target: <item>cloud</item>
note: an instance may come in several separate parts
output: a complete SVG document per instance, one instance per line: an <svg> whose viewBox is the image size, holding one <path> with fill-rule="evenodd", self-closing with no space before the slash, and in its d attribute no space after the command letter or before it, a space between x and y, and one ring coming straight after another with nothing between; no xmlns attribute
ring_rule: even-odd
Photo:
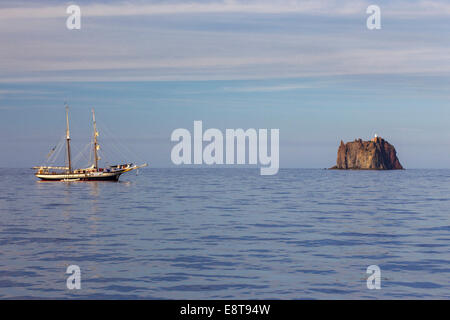
<svg viewBox="0 0 450 320"><path fill-rule="evenodd" d="M228 87L224 88L225 91L234 92L271 92L290 91L295 90L310 89L314 87L312 85L298 84L287 84L285 85L264 86L244 87Z"/></svg>
<svg viewBox="0 0 450 320"><path fill-rule="evenodd" d="M140 1L103 3L95 2L81 2L83 20L81 30L67 30L65 26L65 6L51 6L49 2L38 2L33 9L20 2L10 2L7 7L0 8L0 82L65 81L124 81L258 79L363 74L401 74L424 73L442 74L450 72L450 45L442 39L449 32L448 27L439 25L429 15L449 12L450 5L440 1L415 1L411 3L381 1L382 13L382 30L368 32L365 23L367 1L320 1L251 1L166 2L150 3ZM385 14L418 15L415 23L398 19L384 19ZM264 91L301 89L288 87L268 88L255 88L241 90ZM156 15L151 18L137 17L141 15Z"/></svg>
<svg viewBox="0 0 450 320"><path fill-rule="evenodd" d="M39 95L47 95L55 94L59 93L55 91L33 90L27 89L28 90L22 89L0 89L0 95L12 95L25 94L30 95L28 94Z"/></svg>
<svg viewBox="0 0 450 320"><path fill-rule="evenodd" d="M334 16L357 15L363 13L371 2L362 0L255 0L244 1L231 0L226 1L182 1L161 3L157 2L151 3L139 1L129 1L125 2L117 1L108 4L99 2L92 2L80 4L83 17L106 17L135 16L204 14L218 13L225 14L241 13L256 14L298 14ZM447 1L431 0L421 1L382 1L383 14L389 15L406 16L438 15L443 16L450 14L450 5ZM67 5L52 6L44 2L36 4L31 7L16 6L11 3L8 7L0 8L0 19L32 18L58 18L67 16L66 11Z"/></svg>
<svg viewBox="0 0 450 320"><path fill-rule="evenodd" d="M307 14L332 15L344 15L360 13L367 6L365 1L340 1L332 0L328 1L318 0L291 1L275 0L268 1L254 0L252 1L212 1L206 2L192 1L188 2L184 1L165 3L123 2L116 2L111 4L99 3L92 3L80 5L83 16L90 17L146 16L151 15L190 14L231 13L274 14L290 14L294 13ZM17 7L0 8L0 17L5 19L28 18L50 18L67 17L66 10L67 6L48 6L44 5L42 6L29 8Z"/></svg>

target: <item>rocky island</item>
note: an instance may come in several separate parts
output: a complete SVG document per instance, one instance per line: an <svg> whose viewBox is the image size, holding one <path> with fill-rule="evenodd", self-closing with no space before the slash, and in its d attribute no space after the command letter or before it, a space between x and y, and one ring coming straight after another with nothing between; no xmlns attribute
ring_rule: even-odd
<svg viewBox="0 0 450 320"><path fill-rule="evenodd" d="M370 170L385 170L404 169L398 160L394 146L382 138L375 135L373 139L369 141L364 141L361 139L357 139L352 142L345 143L341 140L337 156L337 164L329 169L341 169Z"/></svg>

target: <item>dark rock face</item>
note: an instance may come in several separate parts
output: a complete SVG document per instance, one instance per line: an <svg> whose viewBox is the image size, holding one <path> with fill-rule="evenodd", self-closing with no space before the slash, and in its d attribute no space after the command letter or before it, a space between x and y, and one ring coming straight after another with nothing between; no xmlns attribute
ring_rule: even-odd
<svg viewBox="0 0 450 320"><path fill-rule="evenodd" d="M395 147L380 137L376 137L369 141L363 141L360 139L344 144L342 140L338 150L337 159L337 164L330 169L357 169L380 170L404 169L397 158Z"/></svg>

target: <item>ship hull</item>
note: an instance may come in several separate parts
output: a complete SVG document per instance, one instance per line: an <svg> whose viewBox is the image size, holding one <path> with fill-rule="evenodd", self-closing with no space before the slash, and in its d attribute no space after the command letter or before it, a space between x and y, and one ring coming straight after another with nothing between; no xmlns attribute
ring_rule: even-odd
<svg viewBox="0 0 450 320"><path fill-rule="evenodd" d="M112 173L107 173L85 174L37 174L35 176L44 181L118 181L120 176L124 172L114 172Z"/></svg>

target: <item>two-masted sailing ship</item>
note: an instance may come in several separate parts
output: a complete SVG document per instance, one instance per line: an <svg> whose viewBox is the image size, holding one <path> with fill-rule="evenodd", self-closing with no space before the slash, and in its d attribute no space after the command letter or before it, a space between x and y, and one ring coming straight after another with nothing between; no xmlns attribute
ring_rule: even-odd
<svg viewBox="0 0 450 320"><path fill-rule="evenodd" d="M93 161L92 165L86 168L74 169L72 166L71 149L70 142L69 119L68 106L66 106L66 134L65 138L66 142L66 166L39 166L32 168L37 170L35 176L42 180L51 181L118 181L120 176L125 173L134 170L147 166L147 162L141 165L136 165L132 163L119 164L115 165L110 165L103 168L99 167L99 158L98 151L100 147L97 139L99 135L97 129L94 110L92 110L93 127L94 131L93 138Z"/></svg>

